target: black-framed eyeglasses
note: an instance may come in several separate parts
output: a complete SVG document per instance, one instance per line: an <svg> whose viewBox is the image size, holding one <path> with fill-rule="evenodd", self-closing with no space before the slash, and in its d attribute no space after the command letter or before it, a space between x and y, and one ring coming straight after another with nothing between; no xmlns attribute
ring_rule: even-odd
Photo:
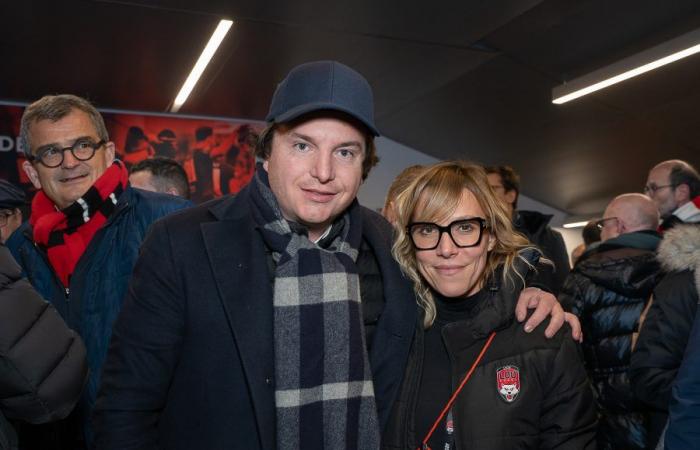
<svg viewBox="0 0 700 450"><path fill-rule="evenodd" d="M106 141L102 140L96 143L89 139L79 139L71 146L62 148L54 145L50 145L39 148L35 155L28 155L27 158L31 161L37 161L49 168L59 167L63 163L65 151L70 151L75 159L82 161L90 160L95 154L96 150L105 145Z"/></svg>
<svg viewBox="0 0 700 450"><path fill-rule="evenodd" d="M1 210L0 213L0 227L2 227L6 226L8 221L9 217L13 216L16 212L15 210Z"/></svg>
<svg viewBox="0 0 700 450"><path fill-rule="evenodd" d="M663 188L670 187L674 188L677 186L673 184L662 185L658 186L652 183L644 186L643 191L645 194L650 196L653 195L659 190Z"/></svg>
<svg viewBox="0 0 700 450"><path fill-rule="evenodd" d="M407 231L414 246L418 250L433 250L438 246L443 233L447 233L457 247L464 248L476 246L480 244L484 229L488 228L488 223L485 218L475 218L456 220L446 226L442 226L429 222L418 222L410 223L407 227Z"/></svg>
<svg viewBox="0 0 700 450"><path fill-rule="evenodd" d="M616 220L620 220L616 217L610 217L608 218L604 218L596 221L595 224L598 229L602 231L605 226L606 222L613 220L618 221Z"/></svg>

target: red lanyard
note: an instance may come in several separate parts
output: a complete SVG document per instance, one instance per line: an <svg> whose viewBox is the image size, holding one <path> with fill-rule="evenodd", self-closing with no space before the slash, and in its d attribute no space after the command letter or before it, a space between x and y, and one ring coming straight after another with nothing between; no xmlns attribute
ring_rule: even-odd
<svg viewBox="0 0 700 450"><path fill-rule="evenodd" d="M497 332L493 331L488 338L476 359L449 400L444 408L425 437L422 442L422 449L416 449L419 450L431 450L427 443L454 403L457 397L467 382L482 359L486 351L491 344Z"/></svg>

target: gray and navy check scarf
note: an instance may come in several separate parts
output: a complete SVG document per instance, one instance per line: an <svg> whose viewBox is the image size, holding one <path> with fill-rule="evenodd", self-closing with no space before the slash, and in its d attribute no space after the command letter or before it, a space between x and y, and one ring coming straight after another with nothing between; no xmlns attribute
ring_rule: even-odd
<svg viewBox="0 0 700 450"><path fill-rule="evenodd" d="M252 213L265 242L271 250L276 264L273 301L274 311L275 390L278 449L378 449L380 444L379 429L370 367L365 343L360 300L359 279L355 263L362 237L359 207L355 201L343 217L343 228L325 250L309 240L306 234L295 232L282 216L277 201L269 187L267 175L264 169L259 167L251 184Z"/></svg>

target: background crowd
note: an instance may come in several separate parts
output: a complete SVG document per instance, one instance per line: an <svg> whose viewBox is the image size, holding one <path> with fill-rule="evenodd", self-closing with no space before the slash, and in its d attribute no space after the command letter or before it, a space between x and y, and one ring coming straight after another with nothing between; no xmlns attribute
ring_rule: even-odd
<svg viewBox="0 0 700 450"><path fill-rule="evenodd" d="M197 129L195 150L181 156L166 129L151 143L139 129L130 130L125 150L114 147L99 113L88 101L71 95L45 96L25 108L19 136L28 155L23 169L38 192L29 203L21 189L0 179L0 448L53 449L114 448L413 448L431 439L434 447L514 448L700 449L700 311L700 176L692 164L679 160L662 161L650 169L641 193L621 193L609 202L602 216L583 228L584 244L569 257L561 235L549 226L551 215L517 209L521 177L508 165L483 167L463 162L408 167L393 181L381 216L357 204L356 192L376 162L372 91L362 76L337 62L316 62L294 68L273 96L267 127L259 136L246 133L240 145L254 141L259 164L246 186L233 186L235 167L254 163L230 152L212 153L212 129ZM467 369L455 369L454 361L474 361L479 370L457 402L439 414ZM462 258L476 268L468 284L451 284L454 267L441 265ZM303 86L329 85L331 94L311 92ZM551 378L534 385L534 373ZM498 390L488 391L498 376Z"/></svg>

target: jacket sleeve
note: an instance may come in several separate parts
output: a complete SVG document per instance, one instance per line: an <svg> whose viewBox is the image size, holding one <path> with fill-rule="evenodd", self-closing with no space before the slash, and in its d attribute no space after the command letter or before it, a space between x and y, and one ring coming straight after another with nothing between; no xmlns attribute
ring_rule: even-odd
<svg viewBox="0 0 700 450"><path fill-rule="evenodd" d="M654 290L654 298L640 332L637 344L631 358L630 374L633 391L636 398L659 410L666 411L669 403L671 387L680 366L697 306L697 296L693 298L685 279L689 272L678 272L667 275Z"/></svg>
<svg viewBox="0 0 700 450"><path fill-rule="evenodd" d="M568 332L563 332L562 343L554 360L547 381L547 394L542 404L540 436L540 449L595 449L595 439L597 423L593 392L588 379L577 344L573 341Z"/></svg>
<svg viewBox="0 0 700 450"><path fill-rule="evenodd" d="M535 243L536 243L545 257L552 261L553 266L548 266L547 270L540 271L536 276L537 284L546 286L546 290L558 296L566 277L570 270L569 257L561 234L547 226Z"/></svg>
<svg viewBox="0 0 700 450"><path fill-rule="evenodd" d="M584 294L584 290L581 285L586 280L583 280L581 275L574 269L567 277L564 283L558 298L565 311L572 313L580 318L583 315L585 302Z"/></svg>
<svg viewBox="0 0 700 450"><path fill-rule="evenodd" d="M40 296L26 280L20 277L20 269L6 247L0 245L0 363L0 408L6 417L23 420L36 425L64 418L70 413L79 399L88 374L85 346L78 335L68 328L56 310Z"/></svg>
<svg viewBox="0 0 700 450"><path fill-rule="evenodd" d="M95 431L95 441L98 449L158 449L158 424L161 412L164 407L173 372L179 358L184 328L184 304L180 279L176 273L168 230L164 221L159 221L152 226L141 248L120 315L115 324L106 361L103 369L102 382L93 415L93 424Z"/></svg>
<svg viewBox="0 0 700 450"><path fill-rule="evenodd" d="M665 437L665 449L670 450L679 450L693 448L700 440L700 430L698 426L700 422L700 371L700 312L697 312L682 364L672 390L672 396L669 408L670 421Z"/></svg>

